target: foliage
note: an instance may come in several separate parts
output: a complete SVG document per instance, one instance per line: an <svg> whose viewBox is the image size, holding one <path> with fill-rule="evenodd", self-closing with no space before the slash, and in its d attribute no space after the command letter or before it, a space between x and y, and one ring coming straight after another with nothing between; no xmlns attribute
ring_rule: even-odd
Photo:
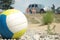
<svg viewBox="0 0 60 40"><path fill-rule="evenodd" d="M55 5L53 3L52 7L51 7L53 12L55 12Z"/></svg>
<svg viewBox="0 0 60 40"><path fill-rule="evenodd" d="M0 9L4 9L3 10L14 8L10 5L14 4L14 0L0 0Z"/></svg>

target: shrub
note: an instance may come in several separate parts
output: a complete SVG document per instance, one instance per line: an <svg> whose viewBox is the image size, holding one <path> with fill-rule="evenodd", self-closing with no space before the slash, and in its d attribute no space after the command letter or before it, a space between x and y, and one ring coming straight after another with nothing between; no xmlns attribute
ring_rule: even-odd
<svg viewBox="0 0 60 40"><path fill-rule="evenodd" d="M52 23L53 21L53 12L48 12L50 11L46 12L46 13L43 17L43 24L47 25L48 24Z"/></svg>

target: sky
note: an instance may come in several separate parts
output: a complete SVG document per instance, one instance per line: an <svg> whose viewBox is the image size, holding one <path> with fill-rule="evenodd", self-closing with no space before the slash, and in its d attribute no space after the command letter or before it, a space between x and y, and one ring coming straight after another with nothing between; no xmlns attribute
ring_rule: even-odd
<svg viewBox="0 0 60 40"><path fill-rule="evenodd" d="M16 9L21 10L19 11L25 12L25 11L29 4L35 4L33 3L40 4L41 4L45 6L46 7L52 7L52 4L54 4L56 8L59 7L60 7L60 0L15 0L15 2L12 6Z"/></svg>

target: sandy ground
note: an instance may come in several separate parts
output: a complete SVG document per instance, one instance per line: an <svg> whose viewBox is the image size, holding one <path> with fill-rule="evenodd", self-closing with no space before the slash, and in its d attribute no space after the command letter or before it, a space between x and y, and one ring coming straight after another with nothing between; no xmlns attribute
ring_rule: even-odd
<svg viewBox="0 0 60 40"><path fill-rule="evenodd" d="M46 32L47 28L47 25L40 26L40 24L29 24L28 27L28 29L34 30L38 30L42 32ZM52 31L60 34L60 23L53 23L49 26L51 26L51 29L55 24L56 28L55 26L55 32L53 29Z"/></svg>

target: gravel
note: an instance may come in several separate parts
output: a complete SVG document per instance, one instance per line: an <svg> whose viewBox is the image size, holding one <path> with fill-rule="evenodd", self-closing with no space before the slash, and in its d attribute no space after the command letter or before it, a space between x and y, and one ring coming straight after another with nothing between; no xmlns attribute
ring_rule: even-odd
<svg viewBox="0 0 60 40"><path fill-rule="evenodd" d="M59 34L51 35L50 35L46 33L39 32L39 29L38 31L34 30L30 30L28 31L23 35L25 36L22 36L20 40L60 40L60 35Z"/></svg>
<svg viewBox="0 0 60 40"><path fill-rule="evenodd" d="M18 40L60 40L60 34L58 34L58 33L54 35L50 35L44 32L40 32L39 30L27 30L27 32L19 39L17 39ZM0 40L3 40L1 36L0 34ZM16 39L8 39L9 40L16 40ZM4 39L4 40L8 40L6 39Z"/></svg>

